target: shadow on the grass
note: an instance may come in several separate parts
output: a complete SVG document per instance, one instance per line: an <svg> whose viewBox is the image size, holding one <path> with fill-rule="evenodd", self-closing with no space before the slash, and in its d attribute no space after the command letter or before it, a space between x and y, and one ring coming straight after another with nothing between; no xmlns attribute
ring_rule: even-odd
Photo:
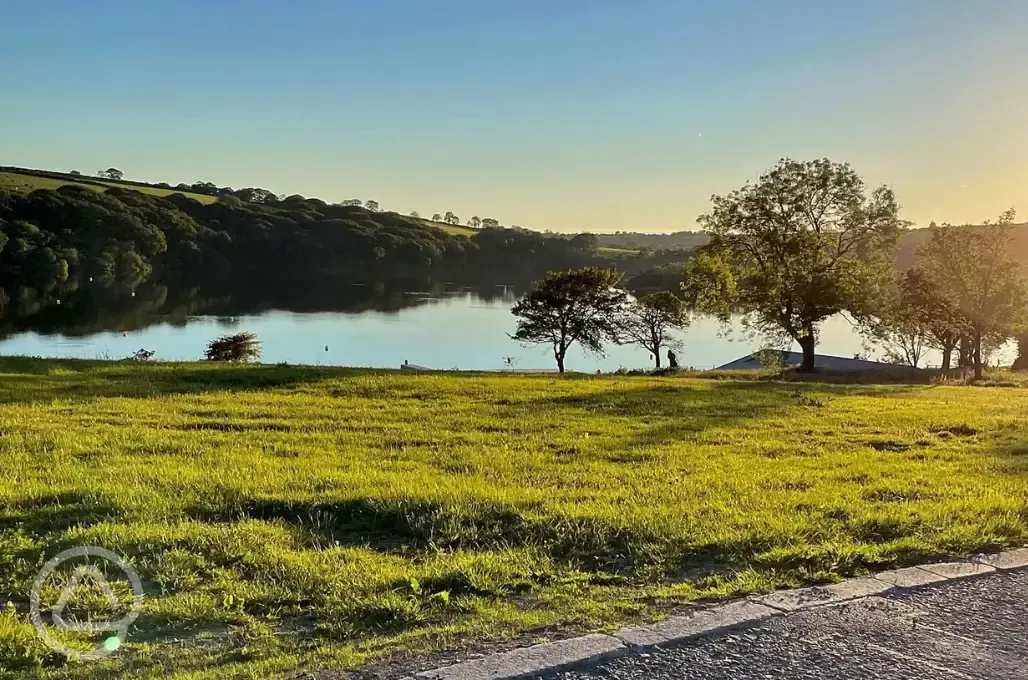
<svg viewBox="0 0 1028 680"><path fill-rule="evenodd" d="M204 364L174 364L18 358L1 358L0 363L0 404L42 402L56 400L88 401L96 399L124 397L132 398L220 391L252 391L291 387L345 377L356 372L331 367Z"/></svg>
<svg viewBox="0 0 1028 680"><path fill-rule="evenodd" d="M529 405L530 409L549 411L556 409L579 409L598 416L626 420L628 434L612 443L623 453L637 446L659 445L692 437L709 430L734 427L744 423L783 416L797 409L806 409L814 413L819 409L829 407L833 398L853 396L901 397L915 390L931 389L923 385L842 385L811 383L713 381L684 383L669 379L655 385L650 383L635 389L607 390L539 399Z"/></svg>
<svg viewBox="0 0 1028 680"><path fill-rule="evenodd" d="M533 516L532 507L481 502L450 504L428 500L359 498L319 501L267 498L241 498L234 501L214 500L210 505L190 508L186 514L193 519L205 522L236 522L248 519L285 523L315 545L354 545L384 552L455 550L500 550L525 547L540 549L559 562L572 563L585 571L596 572L619 571L657 558L648 546L657 544L655 537L640 536L628 529L616 526L597 518L556 516L544 517Z"/></svg>
<svg viewBox="0 0 1028 680"><path fill-rule="evenodd" d="M19 532L33 536L44 537L76 527L83 527L98 524L118 515L118 508L101 500L90 494L78 491L72 491L20 499L15 503L5 506L0 503L0 532Z"/></svg>

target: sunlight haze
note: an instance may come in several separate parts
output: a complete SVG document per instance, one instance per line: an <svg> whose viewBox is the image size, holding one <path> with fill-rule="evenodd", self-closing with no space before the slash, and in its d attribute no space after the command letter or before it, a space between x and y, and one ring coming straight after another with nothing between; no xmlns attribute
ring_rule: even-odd
<svg viewBox="0 0 1028 680"><path fill-rule="evenodd" d="M894 186L906 217L917 224L978 222L1014 205L1028 215L1028 80L1023 76L1028 57L1028 4L1018 0L911 0L732 2L580 0L503 3L469 0L352 2L323 0L144 3L117 0L89 3L52 0L0 4L0 60L6 67L0 85L0 164L91 173L114 164L134 180L262 187L335 201L353 197L377 200L388 211L493 216L504 224L562 231L671 231L694 228L712 193L726 193L770 167L782 156L849 161L868 183Z"/></svg>

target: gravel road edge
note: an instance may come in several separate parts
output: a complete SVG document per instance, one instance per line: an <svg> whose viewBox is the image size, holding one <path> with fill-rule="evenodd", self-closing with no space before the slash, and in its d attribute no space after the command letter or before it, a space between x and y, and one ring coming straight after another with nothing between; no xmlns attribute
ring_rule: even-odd
<svg viewBox="0 0 1028 680"><path fill-rule="evenodd" d="M726 630L764 619L806 609L825 607L928 584L980 576L998 571L1010 571L1028 568L1028 547L996 554L982 555L966 560L909 567L849 579L836 584L789 590L729 601L646 625L628 627L609 635L594 634L522 648L416 674L412 680L520 680L573 667L586 666L625 654L661 645L672 644Z"/></svg>

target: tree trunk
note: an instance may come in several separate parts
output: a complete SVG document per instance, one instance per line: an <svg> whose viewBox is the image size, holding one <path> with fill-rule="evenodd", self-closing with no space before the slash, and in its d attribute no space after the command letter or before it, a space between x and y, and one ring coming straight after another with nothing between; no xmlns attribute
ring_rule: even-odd
<svg viewBox="0 0 1028 680"><path fill-rule="evenodd" d="M661 369L661 360L660 349L659 345L653 353L655 358L655 366L657 370Z"/></svg>
<svg viewBox="0 0 1028 680"><path fill-rule="evenodd" d="M565 367L564 363L565 355L564 353L555 353L555 357L558 367L558 372L561 374L565 373Z"/></svg>
<svg viewBox="0 0 1028 680"><path fill-rule="evenodd" d="M813 334L811 333L796 339L801 347L803 355L802 363L799 370L803 372L812 372L815 368L815 346L816 340Z"/></svg>
<svg viewBox="0 0 1028 680"><path fill-rule="evenodd" d="M970 338L966 336L961 336L959 343L959 349L958 368L965 368L971 365L971 355L972 353L970 345Z"/></svg>
<svg viewBox="0 0 1028 680"><path fill-rule="evenodd" d="M982 333L977 329L975 333L973 351L974 377L977 382L983 378L982 353Z"/></svg>
<svg viewBox="0 0 1028 680"><path fill-rule="evenodd" d="M941 370L948 371L951 365L951 356L954 348L953 344L944 344L942 351L942 357Z"/></svg>
<svg viewBox="0 0 1028 680"><path fill-rule="evenodd" d="M1028 335L1022 335L1017 337L1018 349L1018 355L1011 368L1012 370L1019 371L1028 370Z"/></svg>

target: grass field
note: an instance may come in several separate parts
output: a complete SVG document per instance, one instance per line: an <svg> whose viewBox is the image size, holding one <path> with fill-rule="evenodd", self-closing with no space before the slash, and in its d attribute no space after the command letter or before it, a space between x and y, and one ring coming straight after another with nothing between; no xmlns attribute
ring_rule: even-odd
<svg viewBox="0 0 1028 680"><path fill-rule="evenodd" d="M515 636L544 637L558 629L596 630L655 616L670 605L832 580L869 570L1020 544L1028 540L1028 389L934 385L842 385L678 378L429 374L320 368L116 363L4 359L0 361L0 600L13 602L0 617L0 666L13 678L263 678L300 669L364 667L396 652L426 652ZM27 591L42 562L62 549L83 545L101 546L126 556L142 575L148 597L124 648L104 660L63 665L40 644L26 618ZM76 607L98 607L82 589Z"/></svg>
<svg viewBox="0 0 1028 680"><path fill-rule="evenodd" d="M631 257L639 254L638 250L628 248L610 247L601 246L597 248L597 252L608 257Z"/></svg>
<svg viewBox="0 0 1028 680"><path fill-rule="evenodd" d="M447 224L426 219L421 219L421 222L427 226L433 227L441 229L454 236L466 236L470 237L479 231L471 227Z"/></svg>
<svg viewBox="0 0 1028 680"><path fill-rule="evenodd" d="M87 177L90 183L74 181L70 178L66 180L33 175L8 172L0 172L0 188L21 193L26 193L39 189L57 189L65 185L72 185L81 186L97 192L104 191L106 187L116 187L158 196L167 196L172 194L179 193L205 204L214 202L218 199L213 196L163 188L120 183L99 178Z"/></svg>

